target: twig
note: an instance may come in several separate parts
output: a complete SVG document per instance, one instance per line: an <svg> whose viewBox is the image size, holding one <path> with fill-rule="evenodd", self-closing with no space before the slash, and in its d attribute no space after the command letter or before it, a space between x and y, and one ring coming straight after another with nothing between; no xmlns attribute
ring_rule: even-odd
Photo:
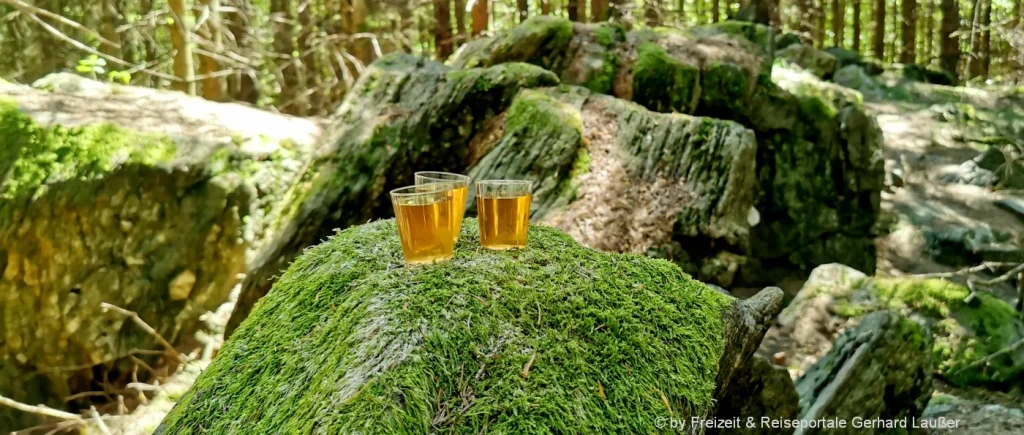
<svg viewBox="0 0 1024 435"><path fill-rule="evenodd" d="M90 406L90 414L91 418L98 428L101 434L106 435L111 435L109 430L96 410L95 406Z"/></svg>
<svg viewBox="0 0 1024 435"><path fill-rule="evenodd" d="M66 403L77 399L85 397L106 396L109 394L104 391L85 391L68 396L63 399Z"/></svg>
<svg viewBox="0 0 1024 435"><path fill-rule="evenodd" d="M1024 345L1024 338L1016 342L993 353L981 359L975 361L955 371L946 377L950 377L962 371L987 364L997 357L1013 352Z"/></svg>
<svg viewBox="0 0 1024 435"><path fill-rule="evenodd" d="M530 359L524 367L520 374L523 379L527 378L534 363L536 358L536 353L534 353L531 357Z"/></svg>
<svg viewBox="0 0 1024 435"><path fill-rule="evenodd" d="M1015 266L1017 263L993 262L986 262L979 265L965 268L955 271L950 272L930 273L906 275L909 278L919 278L923 279L928 278L949 278L985 271L990 271L996 267Z"/></svg>
<svg viewBox="0 0 1024 435"><path fill-rule="evenodd" d="M133 382L126 385L126 388L133 389L137 391L143 392L148 391L160 391L161 389L160 385L155 385L138 382Z"/></svg>
<svg viewBox="0 0 1024 435"><path fill-rule="evenodd" d="M990 280L980 281L975 282L978 284L990 286L1006 281L1014 277L1019 273L1024 272L1024 263L1018 265L1009 271L998 277Z"/></svg>
<svg viewBox="0 0 1024 435"><path fill-rule="evenodd" d="M0 405L4 405L21 411L65 420L81 420L82 418L79 414L75 414L47 407L44 405L29 405L10 399L0 395Z"/></svg>
<svg viewBox="0 0 1024 435"><path fill-rule="evenodd" d="M138 326L157 339L158 342L165 347L170 354L179 362L185 362L186 360L167 340L148 324L138 316L136 312L130 311L105 302L101 302L101 308L105 311L112 310L126 317L128 317Z"/></svg>
<svg viewBox="0 0 1024 435"><path fill-rule="evenodd" d="M101 43L117 49L121 49L120 45L105 38L99 33L79 23L62 16L21 1L22 0L0 0L0 3L5 3L30 15L41 15L58 21L61 23L86 33L95 38Z"/></svg>

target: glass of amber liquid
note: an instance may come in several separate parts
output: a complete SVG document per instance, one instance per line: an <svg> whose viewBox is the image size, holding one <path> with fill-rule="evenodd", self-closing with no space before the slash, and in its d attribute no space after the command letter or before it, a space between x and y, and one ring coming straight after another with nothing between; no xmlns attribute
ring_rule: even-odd
<svg viewBox="0 0 1024 435"><path fill-rule="evenodd" d="M430 184L443 185L452 190L453 194L452 209L450 214L452 217L452 228L453 240L457 242L460 233L463 220L470 177L463 175L444 172L421 171L414 174L415 182L416 185L426 185Z"/></svg>
<svg viewBox="0 0 1024 435"><path fill-rule="evenodd" d="M453 256L452 211L453 191L445 186L440 184L436 185L409 186L390 191L406 265L426 264L448 260Z"/></svg>
<svg viewBox="0 0 1024 435"><path fill-rule="evenodd" d="M526 246L532 191L532 182L522 180L482 180L475 183L476 191L478 219L481 245L485 248L499 250L522 248Z"/></svg>

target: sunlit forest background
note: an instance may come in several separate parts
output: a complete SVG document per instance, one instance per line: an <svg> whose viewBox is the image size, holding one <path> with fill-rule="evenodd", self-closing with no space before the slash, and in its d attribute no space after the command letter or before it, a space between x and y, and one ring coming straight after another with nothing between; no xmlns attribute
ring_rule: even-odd
<svg viewBox="0 0 1024 435"><path fill-rule="evenodd" d="M753 5L719 0L169 0L0 0L0 78L27 84L55 71L74 71L87 77L158 88L173 88L211 100L245 102L292 115L328 115L369 63L386 53L400 51L445 59L473 37L507 28L538 14L563 16L579 22L614 21L628 28L663 26L687 27L752 14ZM772 25L820 48L843 47L889 63L913 63L941 67L962 80L1014 83L1024 80L1024 28L1021 18L1022 0L787 0L777 3L764 0Z"/></svg>

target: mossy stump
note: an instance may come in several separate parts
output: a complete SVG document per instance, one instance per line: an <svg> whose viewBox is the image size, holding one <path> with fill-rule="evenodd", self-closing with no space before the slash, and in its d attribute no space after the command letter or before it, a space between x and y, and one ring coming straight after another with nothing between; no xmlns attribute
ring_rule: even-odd
<svg viewBox="0 0 1024 435"><path fill-rule="evenodd" d="M220 354L164 420L157 434L242 433L481 433L652 433L657 417L687 418L712 414L720 359L728 348L743 348L728 342L752 314L735 315L742 304L690 278L669 262L634 255L604 253L586 248L555 229L531 225L527 249L499 252L479 248L476 220L466 219L453 261L412 268L404 266L394 220L378 221L344 230L298 258L227 342ZM767 291L768 311L777 311L779 294Z"/></svg>

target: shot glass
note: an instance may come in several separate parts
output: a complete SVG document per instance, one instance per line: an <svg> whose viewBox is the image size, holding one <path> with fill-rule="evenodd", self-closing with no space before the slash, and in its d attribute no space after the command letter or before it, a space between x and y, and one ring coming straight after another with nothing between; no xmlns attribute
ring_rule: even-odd
<svg viewBox="0 0 1024 435"><path fill-rule="evenodd" d="M406 265L417 265L444 261L453 257L452 212L453 191L442 185L425 185L423 186L409 186L393 190L390 193L394 209L405 261Z"/></svg>
<svg viewBox="0 0 1024 435"><path fill-rule="evenodd" d="M476 189L478 219L481 245L485 248L499 250L522 248L526 246L532 191L532 182L523 180L482 180L475 183Z"/></svg>
<svg viewBox="0 0 1024 435"><path fill-rule="evenodd" d="M460 232L465 210L470 177L458 174L443 172L422 171L414 173L415 185L421 185L436 184L448 186L453 192L452 209L450 214L452 217L452 228L453 240L457 243Z"/></svg>

